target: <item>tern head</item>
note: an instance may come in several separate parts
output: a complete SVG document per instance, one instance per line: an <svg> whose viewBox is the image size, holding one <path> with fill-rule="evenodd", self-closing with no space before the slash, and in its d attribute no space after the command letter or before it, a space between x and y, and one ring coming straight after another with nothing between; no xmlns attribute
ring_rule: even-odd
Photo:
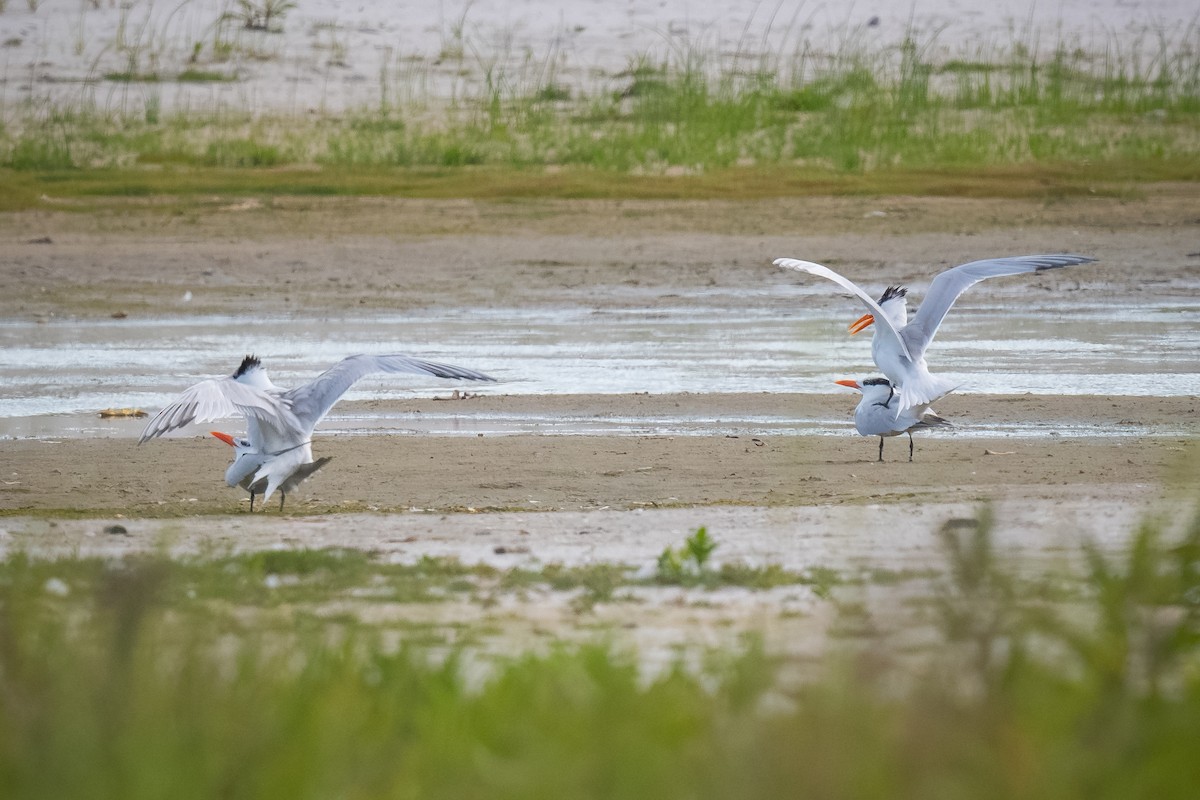
<svg viewBox="0 0 1200 800"><path fill-rule="evenodd" d="M898 286L888 286L879 299L879 306L886 310L889 303L898 302L902 304L906 302L907 288ZM850 335L856 335L872 325L875 321L874 315L869 313L861 317L849 326Z"/></svg>
<svg viewBox="0 0 1200 800"><path fill-rule="evenodd" d="M240 383L266 391L274 390L278 388L271 382L264 369L259 358L253 355L248 355L243 360L233 374L232 378Z"/></svg>
<svg viewBox="0 0 1200 800"><path fill-rule="evenodd" d="M253 449L249 439L242 437L234 437L228 434L217 431L211 431L210 434L216 438L235 448L235 453L238 455Z"/></svg>
<svg viewBox="0 0 1200 800"><path fill-rule="evenodd" d="M261 369L261 360L256 356L251 354L246 356L235 371L232 376L235 380L242 377L251 371Z"/></svg>
<svg viewBox="0 0 1200 800"><path fill-rule="evenodd" d="M254 484L256 472L262 467L266 457L253 446L248 438L232 436L223 432L213 431L210 434L234 448L234 459L227 469L225 475L226 483L230 486L241 486L249 491Z"/></svg>
<svg viewBox="0 0 1200 800"><path fill-rule="evenodd" d="M861 382L847 379L834 382L839 385L854 389L862 393L867 400L885 397L889 398L885 402L889 402L894 390L892 383L887 378L877 377L863 379Z"/></svg>

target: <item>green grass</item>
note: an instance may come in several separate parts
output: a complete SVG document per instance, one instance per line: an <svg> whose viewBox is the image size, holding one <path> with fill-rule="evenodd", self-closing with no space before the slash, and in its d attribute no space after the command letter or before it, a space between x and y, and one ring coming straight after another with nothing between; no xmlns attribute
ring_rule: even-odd
<svg viewBox="0 0 1200 800"><path fill-rule="evenodd" d="M1137 531L1120 557L1086 546L1078 599L1058 606L1028 595L992 546L988 514L975 527L943 530L946 562L933 612L938 636L921 654L892 652L883 639L811 668L806 681L784 680L790 663L768 655L752 636L739 651L645 672L634 654L599 643L479 662L468 650L415 636L398 646L388 632L343 615L332 619L278 610L270 620L227 609L248 598L235 587L242 576L291 575L300 580L352 587L386 569L366 554L339 550L254 553L176 561L157 556L118 562L85 559L37 560L14 554L0 564L0 773L7 798L140 797L753 798L778 796L913 798L1191 798L1200 777L1195 751L1200 719L1200 516L1173 539L1152 523ZM443 579L472 572L450 561L408 567ZM860 608L856 620L866 631L872 627Z"/></svg>
<svg viewBox="0 0 1200 800"><path fill-rule="evenodd" d="M49 206L68 211L90 211L122 204L126 198L157 198L159 207L168 200L177 207L202 206L238 197L352 197L357 196L500 199L614 199L691 200L700 199L753 200L787 196L876 195L900 194L934 196L1033 198L1049 199L1074 196L1130 196L1131 187L1145 181L1200 180L1200 170L1185 160L1110 162L1102 174L1071 164L1022 165L991 168L888 169L866 173L837 175L821 170L799 168L778 171L756 168L737 168L690 176L635 176L591 170L569 170L551 174L499 167L455 168L314 169L163 166L159 168L72 169L69 152L49 142L30 142L22 158L60 161L62 168L18 171L0 168L0 212ZM250 151L242 151L243 160L267 156Z"/></svg>
<svg viewBox="0 0 1200 800"><path fill-rule="evenodd" d="M759 568L732 561L687 581L638 578L624 565L602 563L570 567L554 563L535 568L515 567L503 571L484 565L465 566L454 559L425 557L412 564L383 564L361 550L329 548L325 549L274 550L224 555L208 555L176 559L134 557L115 565L102 559L32 560L20 554L0 564L0 584L17 571L35 586L50 580L63 580L74 592L93 593L112 577L114 565L130 573L143 570L162 580L161 598L175 605L180 613L209 613L215 606L248 608L315 607L353 597L372 603L434 603L456 594L476 595L537 589L583 595L578 611L590 610L596 603L615 601L617 589L675 583L711 589L733 586L763 589L781 585L820 584L814 573L799 574L774 565Z"/></svg>
<svg viewBox="0 0 1200 800"><path fill-rule="evenodd" d="M223 72L193 68L189 68L180 72L176 75L175 80L179 82L194 82L198 83L215 82L231 82L236 80L235 76Z"/></svg>
<svg viewBox="0 0 1200 800"><path fill-rule="evenodd" d="M803 51L751 70L713 67L702 52L635 64L605 92L569 94L548 74L540 83L495 76L478 95L440 104L425 99L402 102L385 96L379 107L337 115L276 116L243 112L118 115L88 107L7 109L0 136L0 178L17 192L6 192L5 208L38 206L40 194L24 190L30 181L70 171L96 176L89 186L62 179L60 192L124 194L122 187L134 182L179 196L214 192L237 195L261 184L260 192L403 195L412 189L481 197L547 191L553 196L768 196L792 193L885 193L895 191L1029 196L1094 190L1144 181L1200 179L1200 57L1185 48L1140 59L1109 54L1098 58L1060 48L1047 59L1015 51L993 61L926 61L925 49L910 41L896 50L847 54L821 61ZM179 80L220 80L226 76L192 70ZM278 178L263 169L303 169L304 175Z"/></svg>
<svg viewBox="0 0 1200 800"><path fill-rule="evenodd" d="M105 80L114 82L135 83L158 83L161 79L157 73L143 73L137 72L125 71L123 72L111 72L104 75Z"/></svg>

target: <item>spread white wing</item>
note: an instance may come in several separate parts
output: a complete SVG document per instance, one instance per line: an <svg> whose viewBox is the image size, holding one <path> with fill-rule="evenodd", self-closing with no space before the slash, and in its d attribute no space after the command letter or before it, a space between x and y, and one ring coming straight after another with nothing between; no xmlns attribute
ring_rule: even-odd
<svg viewBox="0 0 1200 800"><path fill-rule="evenodd" d="M307 434L286 403L277 396L246 385L231 378L207 379L190 387L175 401L162 409L149 421L139 440L139 444L166 433L196 422L205 422L238 415L246 417L251 440L258 444L269 444L276 441L293 442L298 437L303 440Z"/></svg>
<svg viewBox="0 0 1200 800"><path fill-rule="evenodd" d="M894 325L888 313L884 311L874 299L851 281L822 265L811 262L788 258L778 258L773 262L776 266L812 274L832 281L855 294L873 316L878 330L895 340L898 349L908 358L913 359L904 339Z"/></svg>
<svg viewBox="0 0 1200 800"><path fill-rule="evenodd" d="M284 393L281 397L295 416L310 432L336 402L361 378L372 373L397 373L426 374L441 378L481 381L496 381L492 377L477 371L450 365L422 360L401 354L377 355L360 354L347 357L323 373L310 383Z"/></svg>
<svg viewBox="0 0 1200 800"><path fill-rule="evenodd" d="M961 294L972 285L987 278L1048 270L1095 261L1091 257L1069 254L1056 255L1033 255L980 260L961 265L943 272L935 277L912 320L900 330L900 337L913 357L920 358L932 340L945 316Z"/></svg>

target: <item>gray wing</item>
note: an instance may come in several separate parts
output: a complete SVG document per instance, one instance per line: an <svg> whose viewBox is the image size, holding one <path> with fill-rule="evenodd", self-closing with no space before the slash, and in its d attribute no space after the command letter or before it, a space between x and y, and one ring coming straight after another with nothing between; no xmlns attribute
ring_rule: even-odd
<svg viewBox="0 0 1200 800"><path fill-rule="evenodd" d="M290 410L275 396L226 377L205 380L190 387L175 401L162 409L150 420L139 439L139 444L168 432L181 428L194 422L204 422L239 415L247 417L252 441L257 437L272 438L276 435L287 439L289 430L304 436L300 425Z"/></svg>
<svg viewBox="0 0 1200 800"><path fill-rule="evenodd" d="M877 328L886 337L894 339L899 350L907 357L911 358L908 347L888 315L873 298L851 281L822 265L811 262L788 258L777 258L773 263L777 266L807 273L831 280L856 295L874 317Z"/></svg>
<svg viewBox="0 0 1200 800"><path fill-rule="evenodd" d="M359 354L347 357L323 373L310 383L282 394L282 399L287 402L297 418L311 430L352 385L361 378L372 373L403 373L432 375L440 378L482 381L496 381L492 377L480 372L451 365L427 361L400 354L378 355Z"/></svg>
<svg viewBox="0 0 1200 800"><path fill-rule="evenodd" d="M932 340L945 316L961 294L972 285L987 278L1048 270L1096 261L1091 257L1069 254L1057 255L1032 255L980 260L961 265L941 273L934 278L925 297L913 318L901 331L900 337L905 343L909 352L920 358Z"/></svg>

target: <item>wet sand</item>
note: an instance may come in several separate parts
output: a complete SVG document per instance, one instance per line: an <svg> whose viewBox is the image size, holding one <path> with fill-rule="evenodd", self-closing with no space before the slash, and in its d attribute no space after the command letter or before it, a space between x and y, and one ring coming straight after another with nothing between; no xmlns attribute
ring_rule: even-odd
<svg viewBox="0 0 1200 800"><path fill-rule="evenodd" d="M1183 308L1195 308L1197 197L1194 186L1148 186L1138 198L1082 198L1048 203L1028 200L923 198L786 198L760 202L448 201L283 199L232 210L222 206L181 215L168 203L140 200L79 212L1 215L0 316L51 320L56 317L286 313L317 315L361 307L463 309L572 303L599 308L641 305L687 306L683 289L752 287L781 278L769 259L783 253L812 257L870 279L919 283L947 265L999 253L1075 250L1100 257L1095 269L1055 271L995 289L1038 294L1088 292L1113 297L1147 293ZM906 440L889 440L884 464L875 464L876 441L853 436L579 436L531 435L499 437L367 436L318 438L314 450L335 460L292 499L291 511L308 513L358 509L578 509L705 505L803 505L913 498L1057 497L1078 487L1130 497L1164 481L1196 428L1196 398L950 395L937 408L971 435L920 436L915 464L906 463ZM197 438L134 445L133 440L1 440L3 513L175 515L228 513L244 507L241 493L222 484L229 451L197 428ZM423 409L462 414L566 412L587 417L696 414L729 421L761 415L851 419L855 397L763 394L488 396L452 404L423 400L364 403L372 414L419 415ZM1014 421L1060 423L1071 436L987 437L988 427ZM847 300L833 292L812 296L840 320ZM1134 425L1148 436L1110 436Z"/></svg>
<svg viewBox="0 0 1200 800"><path fill-rule="evenodd" d="M855 436L618 436L562 435L469 436L391 435L314 438L314 454L334 460L289 498L285 514L308 514L360 510L446 512L496 510L546 511L718 505L775 506L926 500L936 502L1018 497L1042 501L1086 495L1137 498L1188 470L1189 436L1122 437L1110 435L1122 426L1199 425L1196 398L982 396L946 397L938 409L974 435L917 435L915 462L907 462L907 438L886 441L884 463L876 462L878 439ZM222 483L230 450L216 439L204 435L137 445L132 438L0 441L7 465L0 493L0 510L10 514L168 516L226 514L248 509L248 494ZM762 395L598 396L564 398L492 397L458 401L455 409L464 416L490 409L570 405L578 414L676 414L692 405L724 418L763 413L852 414L853 396ZM1094 434L1062 436L1053 431L1037 438L985 435L987 425L1030 419L1067 426L1089 419ZM414 401L395 405L397 415L433 410L434 401ZM274 500L266 513L278 513Z"/></svg>
<svg viewBox="0 0 1200 800"><path fill-rule="evenodd" d="M627 306L632 291L662 308L687 307L696 288L728 291L796 281L770 264L779 255L801 256L845 270L863 281L889 281L920 285L939 269L994 254L1076 251L1101 258L1095 269L1048 272L1014 284L990 286L989 291L1153 295L1195 305L1200 193L1190 184L1140 187L1137 199L1077 198L1047 201L948 198L782 198L752 202L698 201L471 201L279 198L232 204L218 202L181 212L168 197L90 205L87 211L35 212L0 215L0 241L5 253L0 279L0 316L51 320L54 316L316 314L357 309L453 309L575 304L603 309ZM845 300L832 291L813 299L845 315Z"/></svg>
<svg viewBox="0 0 1200 800"><path fill-rule="evenodd" d="M120 557L153 552L178 557L271 549L358 548L386 562L414 563L427 556L505 569L622 564L641 580L654 575L658 556L704 526L718 544L712 564L775 565L804 574L824 571L840 584L832 595L800 583L764 590L629 586L603 602L577 604L587 591L488 587L433 603L383 603L353 599L285 610L337 620L351 614L369 624L432 631L453 643L467 630L482 652L515 653L601 638L636 653L641 667L654 673L711 648L740 649L751 632L774 654L814 663L831 647L867 640L910 649L928 645L928 618L920 613L947 564L938 531L948 522L975 518L986 505L995 514L994 542L1004 560L1031 577L1078 567L1086 542L1117 553L1141 521L1156 518L1173 530L1192 514L1200 461L1190 438L1149 438L921 439L915 463L906 462L903 442L891 440L886 463L875 463L875 441L854 437L616 437L524 435L496 437L372 436L328 439L317 450L336 459L290 499L287 510L248 511L244 493L220 484L227 450L210 438L175 439L137 448L130 439L0 442L24 469L0 494L8 518L0 517L0 554L21 550L42 557ZM1070 413L1078 408L1063 398L986 397L970 399L978 414ZM1194 400L1140 403L1148 416L1195 413ZM609 404L674 405L672 398L611 397ZM1112 417L1138 408L1139 401L1094 402ZM843 395L818 400L845 404Z"/></svg>

